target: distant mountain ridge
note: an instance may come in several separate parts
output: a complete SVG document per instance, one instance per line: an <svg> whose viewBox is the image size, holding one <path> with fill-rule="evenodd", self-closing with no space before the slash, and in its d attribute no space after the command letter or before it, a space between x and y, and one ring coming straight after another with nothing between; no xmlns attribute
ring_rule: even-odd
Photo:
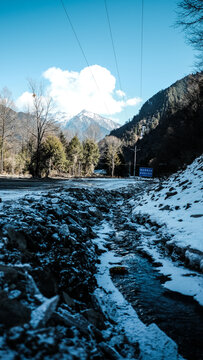
<svg viewBox="0 0 203 360"><path fill-rule="evenodd" d="M203 152L203 72L198 73L189 75L176 82L166 89L160 91L148 100L142 107L138 115L134 116L133 120L113 131L109 134L121 138L125 143L124 155L126 163L132 160L132 150L136 143L140 151L137 155L139 165L152 166L157 169L163 166L170 172L175 171L185 164L190 163Z"/></svg>
<svg viewBox="0 0 203 360"><path fill-rule="evenodd" d="M78 114L70 119L65 120L65 115L63 121L61 125L62 129L67 137L72 138L76 134L79 138L79 139L83 141L87 138L92 138L96 141L100 140L107 135L114 129L121 127L119 124L110 119L105 118L97 114L83 110Z"/></svg>

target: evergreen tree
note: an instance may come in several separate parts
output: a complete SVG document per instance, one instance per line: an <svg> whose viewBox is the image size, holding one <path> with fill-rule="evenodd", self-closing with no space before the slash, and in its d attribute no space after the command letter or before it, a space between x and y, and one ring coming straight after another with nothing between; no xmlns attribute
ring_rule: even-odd
<svg viewBox="0 0 203 360"><path fill-rule="evenodd" d="M81 168L83 156L83 149L82 145L79 140L77 136L74 136L69 143L66 149L67 155L67 160L68 160L70 165L71 175L76 176L80 176L81 174Z"/></svg>
<svg viewBox="0 0 203 360"><path fill-rule="evenodd" d="M92 139L88 139L84 141L83 146L83 163L85 175L91 175L94 171L95 166L98 164L99 159L100 155L98 146Z"/></svg>
<svg viewBox="0 0 203 360"><path fill-rule="evenodd" d="M61 142L65 149L66 149L66 148L68 144L67 138L66 137L63 132L64 131L60 131L59 136L59 138Z"/></svg>
<svg viewBox="0 0 203 360"><path fill-rule="evenodd" d="M66 166L67 164L65 151L63 146L61 142L57 137L53 135L49 135L44 141L41 145L40 160L38 164L39 169L38 169L40 177L45 176L49 176L51 171L53 170L58 171L64 171L66 170ZM32 156L31 161L29 166L29 170L31 174L34 173L36 167L37 155L36 151L35 151Z"/></svg>
<svg viewBox="0 0 203 360"><path fill-rule="evenodd" d="M43 148L42 149L44 160L45 160L44 164L46 168L46 176L50 175L51 170L61 171L65 171L67 163L66 158L65 150L59 138L53 135L49 135L43 144Z"/></svg>

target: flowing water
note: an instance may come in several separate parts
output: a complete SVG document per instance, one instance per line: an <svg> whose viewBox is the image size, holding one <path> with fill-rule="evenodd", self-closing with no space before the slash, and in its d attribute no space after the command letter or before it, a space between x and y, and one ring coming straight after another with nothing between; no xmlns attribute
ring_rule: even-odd
<svg viewBox="0 0 203 360"><path fill-rule="evenodd" d="M129 273L121 276L117 275L113 275L113 281L125 297L135 309L142 321L147 324L154 322L170 337L178 344L180 354L186 359L191 360L203 360L203 308L195 302L192 298L166 290L161 284L167 279L161 275L148 260L137 253L134 254L125 256L125 263L129 269Z"/></svg>

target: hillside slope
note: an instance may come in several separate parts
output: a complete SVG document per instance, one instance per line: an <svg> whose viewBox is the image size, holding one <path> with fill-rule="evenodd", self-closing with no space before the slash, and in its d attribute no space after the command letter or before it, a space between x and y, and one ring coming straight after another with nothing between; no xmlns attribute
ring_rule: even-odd
<svg viewBox="0 0 203 360"><path fill-rule="evenodd" d="M203 147L203 72L193 75L189 75L178 81L168 88L159 92L147 101L141 109L139 114L134 117L133 120L118 129L112 131L110 135L118 137L124 140L125 144L124 154L126 162L132 161L133 155L129 148L133 146L137 143L139 149L138 158L138 164L154 167L159 174L161 171L168 172L172 172L186 164L190 163L198 156L202 153Z"/></svg>

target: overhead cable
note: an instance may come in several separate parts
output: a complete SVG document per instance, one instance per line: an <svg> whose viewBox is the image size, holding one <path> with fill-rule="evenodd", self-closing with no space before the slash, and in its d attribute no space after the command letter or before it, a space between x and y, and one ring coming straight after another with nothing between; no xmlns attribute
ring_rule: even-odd
<svg viewBox="0 0 203 360"><path fill-rule="evenodd" d="M141 46L140 63L140 98L142 98L143 78L143 46L144 38L143 40L144 36L144 0L142 0L141 15Z"/></svg>
<svg viewBox="0 0 203 360"><path fill-rule="evenodd" d="M106 12L108 23L110 35L112 45L114 56L116 67L119 83L120 89L122 90L120 75L118 65L117 57L115 49L114 41L112 31L110 20L109 14L107 6L107 4L106 0L104 0L104 1Z"/></svg>
<svg viewBox="0 0 203 360"><path fill-rule="evenodd" d="M111 25L110 18L109 14L106 0L104 0L105 7L107 18L109 29L110 36L111 40L112 46L115 62L117 73L120 90L122 91L122 96L124 101L125 101L124 97L124 93L122 89L120 74L118 64L116 52L115 47L113 36L112 29ZM126 112L126 110L124 107L124 111ZM127 118L127 113L126 116Z"/></svg>
<svg viewBox="0 0 203 360"><path fill-rule="evenodd" d="M102 99L101 89L100 91L100 89L94 75L89 63L86 56L80 41L78 37L72 22L69 14L68 13L63 0L60 0L61 3L67 18L74 34L79 47L81 51L87 65L91 73L91 75L94 81L98 91ZM103 98L103 102L108 114L111 112L109 110Z"/></svg>

